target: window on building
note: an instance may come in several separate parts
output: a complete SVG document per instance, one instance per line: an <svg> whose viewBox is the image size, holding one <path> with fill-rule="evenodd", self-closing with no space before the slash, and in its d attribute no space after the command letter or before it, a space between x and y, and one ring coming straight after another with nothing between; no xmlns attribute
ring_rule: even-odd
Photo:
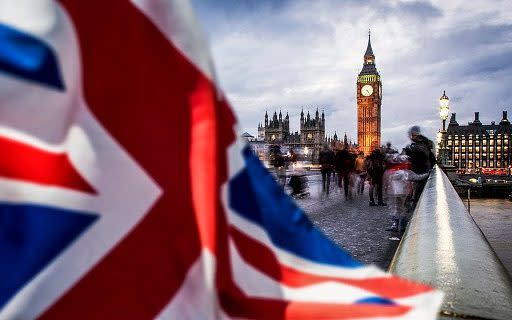
<svg viewBox="0 0 512 320"><path fill-rule="evenodd" d="M492 153L489 155L490 159L494 159L494 154Z"/></svg>
<svg viewBox="0 0 512 320"><path fill-rule="evenodd" d="M477 153L475 156L476 159L480 159L480 154Z"/></svg>
<svg viewBox="0 0 512 320"><path fill-rule="evenodd" d="M478 147L475 147L475 151L478 152L480 152L480 147L476 146Z"/></svg>
<svg viewBox="0 0 512 320"><path fill-rule="evenodd" d="M494 164L495 163L491 162L489 163L489 167L494 168Z"/></svg>
<svg viewBox="0 0 512 320"><path fill-rule="evenodd" d="M489 141L489 145L493 146L494 144L494 139L492 139Z"/></svg>
<svg viewBox="0 0 512 320"><path fill-rule="evenodd" d="M462 159L465 159L466 158L466 154L464 152L462 155Z"/></svg>
<svg viewBox="0 0 512 320"><path fill-rule="evenodd" d="M457 159L459 159L459 155L457 152L455 155L455 159L459 160Z"/></svg>
<svg viewBox="0 0 512 320"><path fill-rule="evenodd" d="M452 140L448 140L447 144L448 146L452 146Z"/></svg>
<svg viewBox="0 0 512 320"><path fill-rule="evenodd" d="M473 147L471 146L469 146L468 149L469 152L473 152Z"/></svg>
<svg viewBox="0 0 512 320"><path fill-rule="evenodd" d="M466 151L466 147L462 147L461 149L463 150L461 150L464 154Z"/></svg>
<svg viewBox="0 0 512 320"><path fill-rule="evenodd" d="M461 142L464 147L466 144L466 140L462 140Z"/></svg>
<svg viewBox="0 0 512 320"><path fill-rule="evenodd" d="M501 146L497 146L496 148L497 152L501 152L501 148L502 150Z"/></svg>
<svg viewBox="0 0 512 320"><path fill-rule="evenodd" d="M491 146L489 149L489 150L492 154L494 151L494 147Z"/></svg>
<svg viewBox="0 0 512 320"><path fill-rule="evenodd" d="M487 163L485 162L483 162L482 165L482 167L485 167L483 168L487 167Z"/></svg>
<svg viewBox="0 0 512 320"><path fill-rule="evenodd" d="M458 146L459 145L459 141L457 139L455 142L455 146Z"/></svg>
<svg viewBox="0 0 512 320"><path fill-rule="evenodd" d="M484 146L487 145L487 140L483 140L482 143Z"/></svg>
<svg viewBox="0 0 512 320"><path fill-rule="evenodd" d="M468 156L469 159L473 159L473 155L471 152Z"/></svg>
<svg viewBox="0 0 512 320"><path fill-rule="evenodd" d="M480 145L480 140L476 140L475 143L477 146Z"/></svg>

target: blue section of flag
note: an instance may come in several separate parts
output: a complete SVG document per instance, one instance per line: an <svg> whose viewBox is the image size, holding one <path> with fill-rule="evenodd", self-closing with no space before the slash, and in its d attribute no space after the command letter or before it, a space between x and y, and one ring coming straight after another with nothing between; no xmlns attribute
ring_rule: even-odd
<svg viewBox="0 0 512 320"><path fill-rule="evenodd" d="M34 205L0 203L0 309L31 279L72 242L89 226L99 217L95 214L86 213Z"/></svg>
<svg viewBox="0 0 512 320"><path fill-rule="evenodd" d="M393 305L397 305L393 301L385 298L375 296L373 297L369 297L358 300L354 303L359 304L374 304Z"/></svg>
<svg viewBox="0 0 512 320"><path fill-rule="evenodd" d="M49 46L37 38L28 34L12 28L6 25L0 23L0 71L22 78L22 79L29 80L55 88L55 89L64 90L64 86L54 52Z"/></svg>
<svg viewBox="0 0 512 320"><path fill-rule="evenodd" d="M306 259L321 263L345 267L360 267L361 263L352 258L350 254L336 245L315 227L303 212L281 188L275 181L272 176L250 149L247 145L242 151L246 167L229 182L229 203L233 210L243 217L257 224L266 230L273 244L278 247Z"/></svg>

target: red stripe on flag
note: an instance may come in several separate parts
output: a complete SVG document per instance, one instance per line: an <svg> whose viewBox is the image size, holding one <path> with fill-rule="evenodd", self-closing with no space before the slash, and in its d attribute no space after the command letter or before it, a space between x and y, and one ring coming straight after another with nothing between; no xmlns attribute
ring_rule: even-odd
<svg viewBox="0 0 512 320"><path fill-rule="evenodd" d="M302 319L306 320L313 319L345 319L395 317L402 316L408 313L412 308L407 306L395 305L365 304L355 304L313 303L293 301L286 301L273 299L253 298L245 296L236 285L231 282L224 289L219 296L219 301L224 312L228 315L232 317L252 319L293 319L297 320Z"/></svg>
<svg viewBox="0 0 512 320"><path fill-rule="evenodd" d="M0 150L2 150L2 155L0 158L0 176L6 178L20 180L34 183L71 189L92 194L97 194L93 188L76 170L70 161L68 155L62 152L51 152L17 141L4 137L0 137Z"/></svg>
<svg viewBox="0 0 512 320"><path fill-rule="evenodd" d="M240 254L246 262L267 275L276 281L280 282L287 286L297 288L316 284L329 281L354 286L373 293L381 297L392 299L398 299L432 291L430 287L393 276L389 277L372 278L364 279L355 279L332 277L320 276L303 272L287 266L280 264L275 255L270 249L261 243L254 240L232 226L230 232L237 248Z"/></svg>
<svg viewBox="0 0 512 320"><path fill-rule="evenodd" d="M215 110L214 87L159 31L140 11L127 1L85 1L63 0L63 5L70 15L79 38L84 74L84 89L85 99L96 117L107 130L163 189L163 195L131 233L120 243L92 270L43 315L46 319L62 318L85 319L108 318L145 319L155 317L177 292L191 266L199 256L201 248L199 229L194 213L195 208L192 197L191 170L214 170L215 167L190 168L190 157L204 157L208 163L211 155L191 154L192 137L191 129L198 117L192 115L198 104ZM211 131L204 139L218 139L221 150L233 140L233 135L221 135ZM205 204L203 209L220 206L217 190L209 190L218 196L204 199L215 203ZM225 168L221 167L215 180L227 177ZM233 118L224 118L225 123ZM213 91L206 94L203 90Z"/></svg>

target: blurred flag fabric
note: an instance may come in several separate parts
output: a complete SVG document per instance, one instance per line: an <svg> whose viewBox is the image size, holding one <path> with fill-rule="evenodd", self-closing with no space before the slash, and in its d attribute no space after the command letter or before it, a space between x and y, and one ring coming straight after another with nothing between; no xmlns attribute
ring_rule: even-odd
<svg viewBox="0 0 512 320"><path fill-rule="evenodd" d="M64 0L57 2L46 0L1 1L0 6L0 203L0 319L234 319L435 319L443 294L427 286L392 276L373 266L362 265L320 233L297 206L280 189L249 148L236 137L236 119L216 83L209 52L189 4L183 0Z"/></svg>

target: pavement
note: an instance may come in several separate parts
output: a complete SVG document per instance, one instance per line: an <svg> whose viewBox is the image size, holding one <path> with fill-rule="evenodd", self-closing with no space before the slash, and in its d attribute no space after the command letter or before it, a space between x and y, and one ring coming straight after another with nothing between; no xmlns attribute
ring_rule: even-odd
<svg viewBox="0 0 512 320"><path fill-rule="evenodd" d="M368 184L366 184L364 194L354 194L352 198L346 199L343 192L332 182L329 196L321 193L321 176L319 172L307 176L309 185L310 195L300 199L296 199L296 203L304 210L312 222L337 244L344 248L360 261L367 264L373 263L384 269L387 269L399 243L400 234L384 230L390 225L390 213L392 209L391 203L386 207L379 206L369 207Z"/></svg>

